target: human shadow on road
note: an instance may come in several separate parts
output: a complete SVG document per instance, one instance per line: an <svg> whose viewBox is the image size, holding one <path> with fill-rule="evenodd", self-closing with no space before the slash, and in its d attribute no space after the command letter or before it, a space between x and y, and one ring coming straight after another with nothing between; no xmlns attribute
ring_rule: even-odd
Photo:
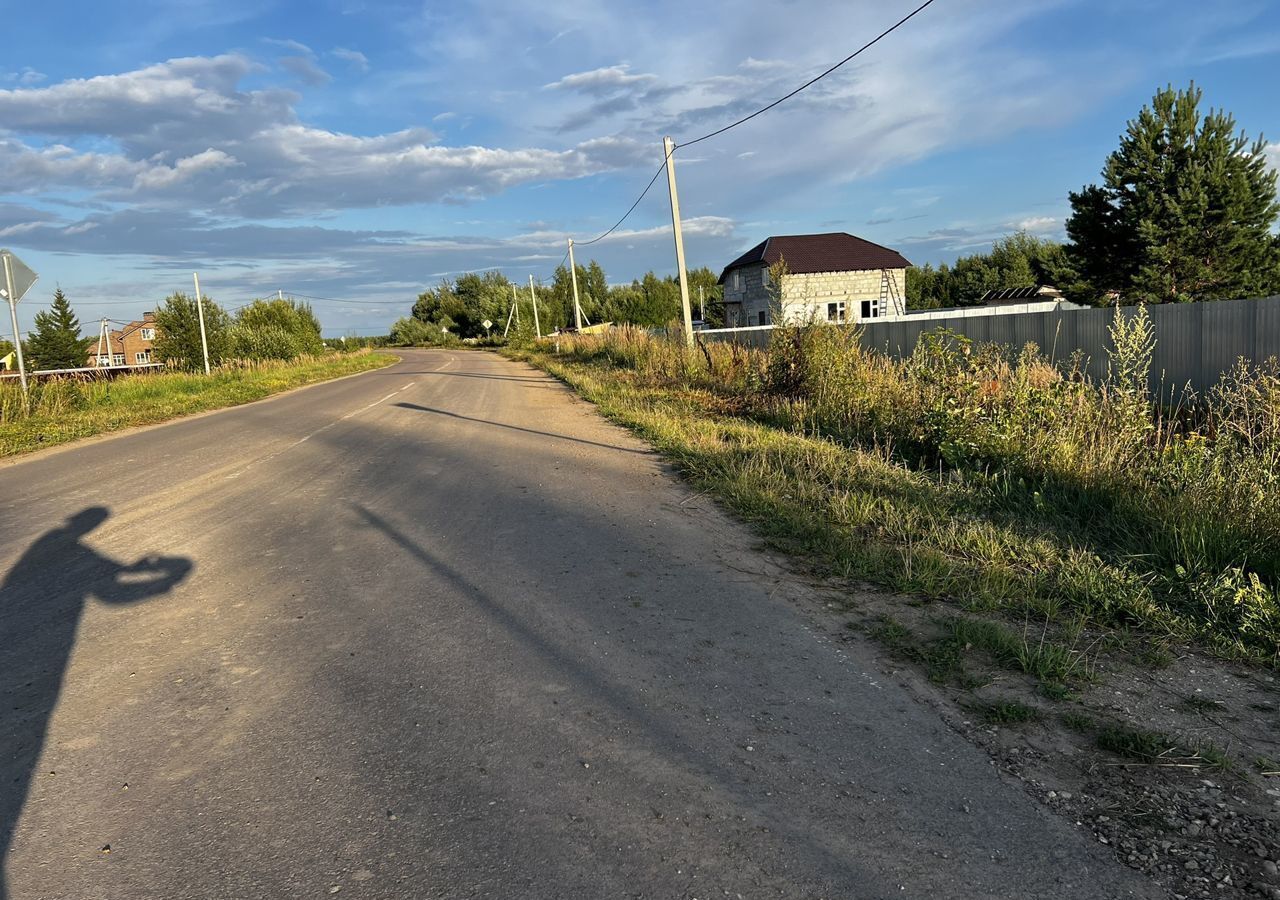
<svg viewBox="0 0 1280 900"><path fill-rule="evenodd" d="M609 444L533 429L473 417L407 402L398 402L394 406L438 415L475 423L482 424L548 438L640 455L654 455L652 450L632 448Z"/></svg>
<svg viewBox="0 0 1280 900"><path fill-rule="evenodd" d="M81 615L90 596L110 605L133 604L168 592L190 573L194 563L181 557L145 557L133 563L122 563L102 555L82 541L111 515L105 507L89 507L68 518L64 524L45 533L28 548L0 584L0 854L0 900L7 896L4 862L44 745L48 724L62 689L65 670L73 648Z"/></svg>

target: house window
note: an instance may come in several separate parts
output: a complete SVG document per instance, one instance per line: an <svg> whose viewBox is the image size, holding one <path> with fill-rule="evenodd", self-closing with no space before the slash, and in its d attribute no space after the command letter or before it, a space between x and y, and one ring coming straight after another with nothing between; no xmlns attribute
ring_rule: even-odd
<svg viewBox="0 0 1280 900"><path fill-rule="evenodd" d="M879 316L880 312L880 308L877 301L869 300L863 300L861 303L861 317L864 319L875 318Z"/></svg>
<svg viewBox="0 0 1280 900"><path fill-rule="evenodd" d="M140 329L140 336L142 340L151 341L155 339L155 328L147 328L145 327Z"/></svg>
<svg viewBox="0 0 1280 900"><path fill-rule="evenodd" d="M125 365L125 354L121 353L112 355L112 365L119 366Z"/></svg>
<svg viewBox="0 0 1280 900"><path fill-rule="evenodd" d="M769 267L766 266L761 269L762 275L762 284L766 286L770 285L770 272Z"/></svg>
<svg viewBox="0 0 1280 900"><path fill-rule="evenodd" d="M135 364L140 365L147 364L150 362L149 351L135 352Z"/></svg>
<svg viewBox="0 0 1280 900"><path fill-rule="evenodd" d="M768 324L768 313L765 309L758 312L758 323L761 327Z"/></svg>
<svg viewBox="0 0 1280 900"><path fill-rule="evenodd" d="M827 320L830 322L838 322L842 323L846 321L846 305L845 301L832 302L827 304Z"/></svg>
<svg viewBox="0 0 1280 900"><path fill-rule="evenodd" d="M97 356L97 366L109 366L111 363L111 356L104 354Z"/></svg>
<svg viewBox="0 0 1280 900"><path fill-rule="evenodd" d="M732 275L731 285L732 283L732 290L737 291L741 291L741 270L735 270Z"/></svg>

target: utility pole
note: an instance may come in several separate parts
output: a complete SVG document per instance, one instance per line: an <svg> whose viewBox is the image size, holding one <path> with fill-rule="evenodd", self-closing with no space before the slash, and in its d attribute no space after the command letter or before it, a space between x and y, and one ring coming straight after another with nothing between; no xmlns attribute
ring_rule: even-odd
<svg viewBox="0 0 1280 900"><path fill-rule="evenodd" d="M529 286L533 310L535 326L535 330L537 338L541 338L539 319L533 277L531 273L529 276Z"/></svg>
<svg viewBox="0 0 1280 900"><path fill-rule="evenodd" d="M25 399L28 394L28 385L16 309L17 301L10 258L7 252L3 255L6 286L6 298L10 307L15 349L19 370L21 386Z"/></svg>
<svg viewBox="0 0 1280 900"><path fill-rule="evenodd" d="M285 299L283 297L283 293L282 289L278 289L278 298L281 302Z"/></svg>
<svg viewBox="0 0 1280 900"><path fill-rule="evenodd" d="M512 284L513 294L513 301L506 325L504 329L503 338L505 339L509 332L513 317L515 313L518 303L518 297L514 283Z"/></svg>
<svg viewBox="0 0 1280 900"><path fill-rule="evenodd" d="M576 330L581 331L582 325L582 320L576 276L576 266L574 261L573 246L573 241L570 237L568 240L568 255L569 259L574 303L575 325Z"/></svg>
<svg viewBox="0 0 1280 900"><path fill-rule="evenodd" d="M210 375L210 369L204 316L202 298L198 277L198 273L193 273L193 277L197 303L198 315L202 347L204 371L206 375Z"/></svg>
<svg viewBox="0 0 1280 900"><path fill-rule="evenodd" d="M663 142L673 224L673 229L682 306L683 320L686 344L691 349L694 345L690 299L687 276L674 162L675 144L668 135Z"/></svg>
<svg viewBox="0 0 1280 900"><path fill-rule="evenodd" d="M700 320L705 324L706 319L705 314L705 308L704 287L699 285L700 318Z"/></svg>

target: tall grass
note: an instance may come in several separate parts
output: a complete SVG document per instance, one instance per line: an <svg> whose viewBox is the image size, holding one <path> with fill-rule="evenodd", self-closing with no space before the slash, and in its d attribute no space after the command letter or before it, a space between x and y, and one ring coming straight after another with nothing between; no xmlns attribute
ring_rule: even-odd
<svg viewBox="0 0 1280 900"><path fill-rule="evenodd" d="M31 382L29 397L24 397L19 383L9 380L0 383L0 458L123 427L158 422L186 414L248 402L296 386L379 367L395 360L392 356L363 350L351 353L334 353L304 357L291 361L227 362L208 375L180 372L166 372L129 375L112 380L46 379Z"/></svg>
<svg viewBox="0 0 1280 900"><path fill-rule="evenodd" d="M777 328L767 352L714 343L689 352L673 341L629 329L561 341L561 355L545 360L620 418L647 431L775 536L790 533L857 574L913 590L1063 619L1198 638L1220 653L1280 663L1280 366L1241 363L1204 397L1186 397L1175 411L1153 405L1146 388L1152 343L1150 324L1142 311L1116 317L1109 378L1095 383L1077 366L1053 366L1033 344L1016 353L944 332L925 336L910 357L898 362L863 347L855 330L822 326Z"/></svg>

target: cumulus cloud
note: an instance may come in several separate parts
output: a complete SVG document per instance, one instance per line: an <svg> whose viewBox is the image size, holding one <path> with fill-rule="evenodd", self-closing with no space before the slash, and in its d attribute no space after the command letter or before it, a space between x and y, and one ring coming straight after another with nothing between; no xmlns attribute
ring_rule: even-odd
<svg viewBox="0 0 1280 900"><path fill-rule="evenodd" d="M430 129L414 128L379 135L359 136L303 125L294 111L295 94L272 89L241 91L240 81L258 69L247 57L233 55L175 60L120 75L72 80L34 90L0 91L0 119L21 133L71 139L110 139L119 152L80 150L59 141L43 147L14 138L0 138L0 154L10 190L30 192L98 188L106 201L193 204L221 214L260 217L300 215L345 209L480 199L526 183L580 178L648 162L652 152L628 137L595 137L562 149L540 148L444 147Z"/></svg>
<svg viewBox="0 0 1280 900"><path fill-rule="evenodd" d="M1280 171L1280 142L1267 144L1265 152L1268 162L1272 169Z"/></svg>

